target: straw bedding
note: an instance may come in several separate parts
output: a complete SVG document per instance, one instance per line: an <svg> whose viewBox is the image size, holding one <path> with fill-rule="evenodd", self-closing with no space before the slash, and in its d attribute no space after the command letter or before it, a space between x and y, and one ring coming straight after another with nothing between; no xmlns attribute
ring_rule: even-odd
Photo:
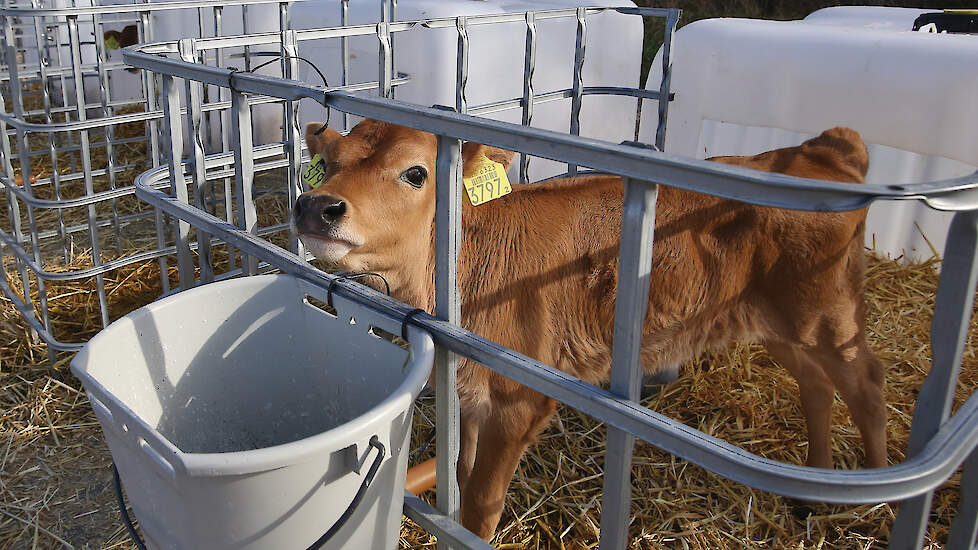
<svg viewBox="0 0 978 550"><path fill-rule="evenodd" d="M56 364L64 382L51 378L43 347L32 343L15 310L4 300L0 311L0 548L131 548L115 506L110 473L110 458L80 384L67 372L67 355ZM632 548L872 548L884 546L897 506L885 505L846 506L797 503L729 482L639 441L633 468ZM734 346L684 365L682 378L645 402L647 406L760 455L792 463L803 463L806 443L804 422L794 381L757 346ZM601 503L604 426L564 406L559 414L526 456L509 491L505 511L495 543L502 548L596 548ZM868 328L871 345L887 366L887 394L891 464L903 460L914 399L929 365L929 327L937 278L937 260L911 265L871 257L867 274ZM130 265L106 276L107 291L113 296L112 318L157 297L160 291L159 266L155 261ZM97 331L97 302L82 282L51 294L51 315L81 339ZM837 400L834 416L833 442L837 468L856 468L862 461L861 442L844 406ZM956 475L936 494L926 548L940 549L956 507L958 479ZM978 385L978 363L969 342L957 391L956 407ZM415 419L414 447L430 434L433 403L424 399ZM405 520L400 540L404 548L426 547L434 542L424 531Z"/></svg>

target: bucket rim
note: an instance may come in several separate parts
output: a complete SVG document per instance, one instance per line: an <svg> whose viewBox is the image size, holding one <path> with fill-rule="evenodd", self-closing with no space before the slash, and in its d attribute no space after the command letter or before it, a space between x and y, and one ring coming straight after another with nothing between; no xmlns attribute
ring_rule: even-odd
<svg viewBox="0 0 978 550"><path fill-rule="evenodd" d="M372 435L378 435L377 425L409 409L429 376L433 365L434 343L429 332L414 325L408 325L406 335L410 346L405 364L407 375L386 398L360 415L332 428L307 437L268 447L221 453L194 453L181 450L113 394L98 380L88 372L91 349L137 315L143 315L167 307L182 300L191 300L199 293L210 292L236 285L246 286L284 284L288 281L295 283L297 297L302 298L301 285L310 283L290 274L269 274L237 278L203 285L165 297L119 318L90 339L71 361L70 370L81 382L87 393L106 409L113 429L125 440L143 439L151 449L146 452L166 462L173 470L166 473L203 477L245 474L277 469L300 463L322 454L330 446L330 454L368 440ZM127 424L128 430L122 430L121 423ZM94 401L93 408L99 407Z"/></svg>

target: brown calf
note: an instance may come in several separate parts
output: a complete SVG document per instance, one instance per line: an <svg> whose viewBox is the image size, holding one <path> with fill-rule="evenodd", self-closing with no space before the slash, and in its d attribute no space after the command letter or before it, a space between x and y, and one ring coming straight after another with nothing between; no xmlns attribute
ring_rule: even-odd
<svg viewBox="0 0 978 550"><path fill-rule="evenodd" d="M840 213L813 213L767 208L663 186L658 195L650 300L642 344L642 365L650 373L671 368L706 350L737 341L760 341L798 381L809 433L808 465L831 468L830 413L835 390L839 390L863 436L868 466L886 465L883 369L865 341L863 287L865 210ZM465 199L458 273L464 328L597 385L609 377L624 184L619 177L587 176L514 187L513 193L475 208ZM435 137L431 134L365 119L346 138L331 129L316 137L317 123L306 127L309 149L326 159L327 183L299 197L294 212L296 230L310 251L345 270L378 272L386 278L396 299L430 311L434 305ZM556 402L468 360L458 370L463 429L457 477L462 491L461 523L480 536L490 539L500 517L506 491L522 455L555 410ZM836 127L798 146L749 157L717 157L714 161L805 177L862 183L868 164L866 148L856 131ZM463 167L469 171L480 154L508 166L513 153L468 142L463 146Z"/></svg>

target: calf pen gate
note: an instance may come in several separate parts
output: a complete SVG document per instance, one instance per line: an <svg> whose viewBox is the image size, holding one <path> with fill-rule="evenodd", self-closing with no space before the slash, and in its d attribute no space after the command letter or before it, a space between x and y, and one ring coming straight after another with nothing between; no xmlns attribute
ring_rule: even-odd
<svg viewBox="0 0 978 550"><path fill-rule="evenodd" d="M933 489L964 463L961 502L948 539L950 548L972 548L978 519L978 455L978 398L974 395L949 419L951 392L957 377L978 271L977 177L901 186L858 185L806 180L715 165L624 144L616 145L477 117L443 108L411 105L388 99L389 86L380 86L380 98L331 90L290 80L253 75L193 62L195 55L210 49L248 44L277 47L294 64L295 45L301 40L375 33L382 46L391 34L419 27L455 27L459 35L457 110L464 110L466 59L465 29L471 25L523 20L527 28L524 98L524 123L536 97L532 84L535 20L558 15L558 11L521 14L380 24L373 26L150 44L125 51L128 63L160 74L168 93L165 126L172 137L182 135L174 78L184 78L190 86L212 85L231 90L233 153L201 158L195 149L189 178L164 166L139 176L136 195L179 220L177 249L182 288L196 285L190 230L241 251L246 272L254 272L258 261L329 288L341 313L344 299L367 305L396 320L413 323L431 332L437 345L438 513L413 496L406 496L405 513L438 537L441 546L486 547L451 520L459 506L453 472L457 454L457 397L454 392L457 357L462 355L610 425L601 531L601 548L622 548L626 544L629 502L629 465L635 436L737 482L786 496L827 502L856 503L904 500L890 539L890 548L920 548ZM861 208L877 200L922 200L932 208L956 212L950 232L938 291L932 333L935 360L917 402L907 462L874 471L827 471L769 461L637 405L639 382L638 348L651 265L656 187L659 183L761 205L804 210L841 211ZM461 329L455 272L460 226L459 140L468 140L521 152L522 174L529 154L567 163L572 173L580 166L621 175L626 184L611 390L607 392ZM379 293L312 268L299 256L256 238L251 189L253 174L284 164L288 168L291 197L298 193L299 149L298 128L290 125L291 139L284 144L285 159L260 163L251 143L247 93L296 101L306 98L339 111L432 132L438 137L436 240L436 313L408 316L410 308ZM208 181L233 173L238 223L212 216L188 199ZM391 71L389 51L381 46L380 83L389 83ZM180 138L169 139L172 166L181 162ZM675 10L620 10L667 17L674 26ZM573 89L561 92L573 98L572 109L578 109L582 85L576 81ZM582 35L587 15L598 10L580 9L575 12ZM202 275L210 259L202 251L197 255ZM197 117L202 105L191 102L188 118ZM579 37L577 66L584 61ZM669 90L647 96L661 100ZM158 190L169 180L170 193Z"/></svg>
<svg viewBox="0 0 978 550"><path fill-rule="evenodd" d="M458 503L454 479L457 433L457 402L454 379L458 355L465 356L610 425L601 535L601 548L622 548L627 538L631 451L635 436L730 479L786 496L830 502L859 503L906 499L891 535L891 548L919 548L928 515L931 491L965 463L961 501L950 537L951 548L971 548L978 519L978 459L973 451L978 439L978 399L974 395L949 419L950 400L960 362L975 287L978 219L973 198L976 177L894 187L816 182L710 164L635 147L587 140L567 135L530 128L534 103L568 98L577 112L584 93L617 92L656 100L668 95L668 77L660 94L634 90L585 89L579 77L587 18L601 8L396 23L150 44L125 51L127 63L158 73L162 87L163 163L183 165L183 116L198 136L203 112L230 107L227 148L207 156L196 138L186 165L189 177L163 166L138 177L135 194L176 222L175 244L152 253L177 255L181 290L219 278L276 268L321 286L334 297L337 310L352 300L400 323L411 309L377 292L309 267L297 243L289 243L295 255L257 237L282 226L259 229L254 181L277 170L287 173L289 199L296 197L302 156L294 108L286 109L285 143L254 146L250 104L261 101L297 102L307 97L328 108L421 129L438 135L437 316L415 315L408 321L430 331L437 345L438 513L413 496L405 496L405 512L450 547L487 547L451 521ZM934 364L918 399L907 462L875 471L825 471L784 464L759 457L637 405L639 328L647 295L655 195L659 183L768 206L813 210L839 211L860 208L876 200L918 199L935 208L957 212L948 241L933 322ZM611 391L596 388L460 328L454 261L459 243L461 186L458 162L460 138L522 152L523 175L530 154L566 163L571 173L580 165L626 177L625 213ZM207 52L225 49L270 47L285 54L284 76L296 75L295 47L303 41L374 34L380 44L378 98L225 68L200 60ZM387 99L394 83L389 37L412 28L455 28L459 36L457 111L482 114L505 108L522 108L525 126L502 123L438 108L424 108ZM524 22L527 32L523 98L481 108L465 109L466 31L472 25ZM544 93L533 91L535 21L555 17L577 17L579 33L573 88ZM668 18L667 27L673 29L678 11L624 9L619 11ZM6 162L7 190L24 202L24 190L15 191L16 174ZM205 103L199 90L216 87L225 103ZM185 79L190 99L182 113L177 78ZM23 266L33 259L22 251L15 253ZM158 239L166 239L170 228L158 225ZM218 258L226 261L226 270L217 275ZM224 207L215 209L210 192Z"/></svg>

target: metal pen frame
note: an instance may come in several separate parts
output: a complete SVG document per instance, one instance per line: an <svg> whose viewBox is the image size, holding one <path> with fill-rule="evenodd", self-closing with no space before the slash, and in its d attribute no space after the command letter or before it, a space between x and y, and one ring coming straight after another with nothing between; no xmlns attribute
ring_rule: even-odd
<svg viewBox="0 0 978 550"><path fill-rule="evenodd" d="M472 116L511 106L524 109L524 122L531 104L570 97L573 110L587 90L580 81L584 39L578 39L575 80L569 89L537 94L531 84L524 87L524 98L456 113L452 108L422 107L389 98L322 88L273 77L236 72L182 60L177 55L182 48L198 50L375 33L379 38L414 27L455 28L459 31L457 111L465 111L466 29L472 25L524 21L531 44L531 24L547 17L578 18L578 37L585 35L587 16L605 11L664 17L675 22L678 11L605 7L429 20L192 41L190 46L164 42L126 49L127 62L170 78L181 78L231 90L231 94L257 94L291 101L310 99L337 111L433 132L439 138L435 315L411 315L410 322L430 332L439 348L437 401L439 511L413 497L405 497L405 513L439 538L439 547L488 548L452 520L458 508L451 459L457 455L457 397L453 385L455 356L466 357L609 425L601 549L622 549L627 544L628 476L635 437L729 479L783 496L846 504L907 500L896 519L889 548L920 549L934 490L964 464L962 491L974 487L978 476L978 394L972 394L952 417L950 407L968 327L978 273L978 173L955 179L901 185L852 184L809 180L702 161L628 144L617 144ZM954 212L940 278L931 335L934 363L920 393L906 462L874 470L838 471L774 462L654 412L635 402L640 367L636 355L649 285L656 191L660 184L775 208L833 212L860 209L878 200L918 200L937 210ZM459 327L456 262L461 222L456 199L460 193L459 140L470 140L568 164L620 175L626 181L611 388L609 391L591 385ZM174 178L164 165L136 178L136 195L156 208L276 269L330 289L334 294L376 310L381 315L404 321L412 308L361 285L314 269L300 256L258 238L248 226L222 220L191 204L186 195L161 191ZM978 498L964 493L950 532L949 549L972 549L978 520ZM216 173L239 172L251 151L237 151L205 157ZM626 96L664 100L669 97L668 78L659 92L620 90ZM243 197L246 178L235 179L235 193ZM381 83L390 60L380 59ZM163 122L180 124L174 114ZM527 66L533 69L528 45Z"/></svg>
<svg viewBox="0 0 978 550"><path fill-rule="evenodd" d="M106 28L135 25L140 43L154 41L154 14L193 14L198 37L222 37L228 9L262 5L278 7L279 31L288 30L290 0L216 0L157 2L51 8L39 0L24 2L5 2L0 9L0 37L4 46L0 58L0 100L6 93L12 110L0 113L0 131L5 138L0 149L0 203L10 222L0 229L0 289L26 320L36 341L46 342L52 365L58 351L76 352L85 342L58 340L48 308L49 282L92 281L102 328L109 322L110 299L105 286L106 274L137 262L158 260L163 294L170 292L169 265L181 238L180 224L156 210L120 215L117 203L135 193L130 181L121 181L121 174L170 162L173 150L162 141L162 123L169 105L187 117L184 129L194 137L188 150L196 164L190 168L203 185L203 155L230 150L232 100L226 88L187 85L184 93L199 110L164 102L164 81L146 70L136 77L134 100L112 98L113 83L122 70L132 68L116 57L110 59L103 35ZM294 167L298 168L303 145L297 134L296 104L269 97L248 97L248 108L279 103L283 110L283 144L293 146ZM395 74L385 83L350 83L345 62L341 89L363 90L386 86L389 91L409 80ZM118 151L145 143L147 164L119 162ZM155 225L155 246L130 244L136 230L145 231L146 224ZM196 187L194 195L199 204L215 202L214 184L207 189ZM116 136L118 127L142 123L145 133L132 137ZM218 66L229 66L226 49L215 49L207 60ZM78 241L92 259L79 267L71 250ZM297 77L296 59L282 61L283 76ZM387 14L378 20L391 21L396 18L396 3L380 2ZM51 173L36 174L38 160L50 161ZM67 222L72 208L83 214L84 221ZM203 238L201 254L210 258L208 239ZM207 262L200 266L208 280L214 277ZM94 161L92 150L105 151L105 160ZM225 198L230 199L230 177L224 186ZM44 146L39 146L30 136L44 136ZM234 205L226 203L224 216L231 216ZM229 262L234 268L238 258L229 250ZM18 291L11 284L14 277L20 282ZM143 110L125 113L122 108Z"/></svg>

